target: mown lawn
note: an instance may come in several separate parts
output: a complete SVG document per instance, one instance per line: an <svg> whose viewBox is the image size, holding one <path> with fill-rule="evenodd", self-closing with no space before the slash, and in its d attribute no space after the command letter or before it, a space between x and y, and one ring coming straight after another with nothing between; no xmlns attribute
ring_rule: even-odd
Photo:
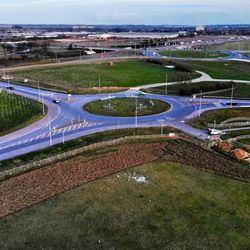
<svg viewBox="0 0 250 250"><path fill-rule="evenodd" d="M197 51L195 51L197 50L165 50L167 51L163 51L159 52L160 55L165 56L171 57L188 58L211 58L226 57L227 55L227 54L216 52Z"/></svg>
<svg viewBox="0 0 250 250"><path fill-rule="evenodd" d="M171 163L155 162L155 163L142 166L89 183L14 214L0 220L0 246L1 250L10 249L126 249L248 249L250 244L249 234L250 222L249 214L250 194L250 185L246 183L217 176L197 170L193 168ZM141 175L148 177L149 183L138 183L130 177Z"/></svg>
<svg viewBox="0 0 250 250"><path fill-rule="evenodd" d="M245 40L247 41L227 42L229 43L215 44L211 45L207 48L214 50L242 50L242 51L244 50L249 51L250 49L250 40Z"/></svg>
<svg viewBox="0 0 250 250"><path fill-rule="evenodd" d="M238 83L236 83L234 87L234 95L233 93L234 98L245 98L250 99L250 84ZM220 92L216 93L211 95L224 97L231 98L232 91L230 90L226 90L228 91Z"/></svg>
<svg viewBox="0 0 250 250"><path fill-rule="evenodd" d="M229 109L221 109L209 111L207 111L201 114L201 117L198 117L189 121L190 122L187 123L196 128L202 129L206 128L206 124L208 123L212 123L217 122L215 123L220 123L226 120L231 118L242 117L250 117L250 108L235 108L237 109L231 108L227 108Z"/></svg>
<svg viewBox="0 0 250 250"><path fill-rule="evenodd" d="M28 70L26 71L21 71L13 73L17 80L22 80L25 78L29 79L31 83L37 86L37 81L40 81L40 85L43 87L54 88L71 92L82 93L93 90L93 88L99 88L99 74L100 76L100 87L119 87L126 88L146 84L157 83L166 81L166 74L168 74L169 81L174 81L180 77L185 78L185 76L189 79L191 76L186 73L176 70L167 68L163 65L159 65L147 62L144 60L129 60L127 61L115 61L113 66L110 66L108 62L67 66L45 68ZM194 74L194 78L199 75Z"/></svg>
<svg viewBox="0 0 250 250"><path fill-rule="evenodd" d="M194 68L192 69L199 70L205 72L211 76L211 77L219 79L223 79L244 80L250 80L250 65L249 63L234 61L225 62L221 61L181 61L182 64Z"/></svg>
<svg viewBox="0 0 250 250"><path fill-rule="evenodd" d="M99 115L111 116L122 117L132 117L136 115L136 109L137 111L137 115L139 116L143 116L156 114L161 113L167 111L170 107L170 105L162 101L158 100L151 100L147 98L115 98L117 99L112 99L100 101L97 101L86 104L83 108L85 110L90 113L93 113Z"/></svg>
<svg viewBox="0 0 250 250"><path fill-rule="evenodd" d="M42 106L41 104L32 100L28 99L12 94L2 92L0 95L0 135L2 135L19 129L28 125L33 122L42 117L43 113Z"/></svg>
<svg viewBox="0 0 250 250"><path fill-rule="evenodd" d="M200 94L200 91L204 92L202 93L209 92L215 92L219 91L217 95L220 95L220 93L228 92L227 89L230 88L231 90L232 83L230 82L201 82L199 83L183 83L171 85L167 86L167 89L165 86L152 88L145 89L145 91L151 93L160 94L175 95L186 96L190 96L194 94Z"/></svg>

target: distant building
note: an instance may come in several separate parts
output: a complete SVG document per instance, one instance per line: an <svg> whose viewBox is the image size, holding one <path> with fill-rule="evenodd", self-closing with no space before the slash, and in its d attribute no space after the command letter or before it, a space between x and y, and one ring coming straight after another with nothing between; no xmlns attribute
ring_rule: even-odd
<svg viewBox="0 0 250 250"><path fill-rule="evenodd" d="M205 27L203 26L196 26L196 32L204 32L205 31Z"/></svg>

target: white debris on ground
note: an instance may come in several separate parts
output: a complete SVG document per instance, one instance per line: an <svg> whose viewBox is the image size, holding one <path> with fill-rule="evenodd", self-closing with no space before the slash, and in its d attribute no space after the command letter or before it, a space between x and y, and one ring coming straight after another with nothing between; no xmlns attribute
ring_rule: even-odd
<svg viewBox="0 0 250 250"><path fill-rule="evenodd" d="M134 175L136 176L130 176L128 177L128 181L132 180L131 179L137 182L138 183L149 183L149 181L148 177L139 175Z"/></svg>

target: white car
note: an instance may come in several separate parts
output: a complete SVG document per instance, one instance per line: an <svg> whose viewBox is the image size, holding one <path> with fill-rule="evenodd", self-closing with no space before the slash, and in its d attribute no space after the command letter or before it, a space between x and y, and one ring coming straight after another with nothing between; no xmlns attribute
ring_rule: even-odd
<svg viewBox="0 0 250 250"><path fill-rule="evenodd" d="M219 130L213 129L214 128L210 129L209 127L208 132L208 134L211 135L220 135L223 133Z"/></svg>

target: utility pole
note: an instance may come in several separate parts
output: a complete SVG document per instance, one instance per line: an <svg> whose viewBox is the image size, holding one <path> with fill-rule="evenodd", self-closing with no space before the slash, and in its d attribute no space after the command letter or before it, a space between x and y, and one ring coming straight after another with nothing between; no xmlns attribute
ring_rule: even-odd
<svg viewBox="0 0 250 250"><path fill-rule="evenodd" d="M9 94L11 91L10 92L10 87L9 76L8 79L8 88L9 92L8 90Z"/></svg>
<svg viewBox="0 0 250 250"><path fill-rule="evenodd" d="M49 132L50 142L50 146L54 145L53 144L52 139L52 137L51 124L50 115L49 118Z"/></svg>
<svg viewBox="0 0 250 250"><path fill-rule="evenodd" d="M138 125L138 114L137 105L138 101L136 97L136 102L135 115L135 125L136 129Z"/></svg>
<svg viewBox="0 0 250 250"><path fill-rule="evenodd" d="M202 98L202 89L200 92L200 98L199 111L199 118L201 116L201 112Z"/></svg>
<svg viewBox="0 0 250 250"><path fill-rule="evenodd" d="M65 140L64 131L62 133L62 143L65 144Z"/></svg>
<svg viewBox="0 0 250 250"><path fill-rule="evenodd" d="M45 106L44 101L43 90L42 92L42 105L43 111L43 115L45 115Z"/></svg>
<svg viewBox="0 0 250 250"><path fill-rule="evenodd" d="M168 93L167 82L168 84L168 75L166 73L166 82L165 95L169 94Z"/></svg>
<svg viewBox="0 0 250 250"><path fill-rule="evenodd" d="M230 108L234 107L233 106L233 102L234 90L234 83L232 82L231 96L231 103Z"/></svg>
<svg viewBox="0 0 250 250"><path fill-rule="evenodd" d="M38 80L38 99L39 103L41 99L40 90L40 82Z"/></svg>
<svg viewBox="0 0 250 250"><path fill-rule="evenodd" d="M163 136L163 121L162 119L161 126L161 136Z"/></svg>
<svg viewBox="0 0 250 250"><path fill-rule="evenodd" d="M99 73L99 95L101 92L101 75Z"/></svg>

